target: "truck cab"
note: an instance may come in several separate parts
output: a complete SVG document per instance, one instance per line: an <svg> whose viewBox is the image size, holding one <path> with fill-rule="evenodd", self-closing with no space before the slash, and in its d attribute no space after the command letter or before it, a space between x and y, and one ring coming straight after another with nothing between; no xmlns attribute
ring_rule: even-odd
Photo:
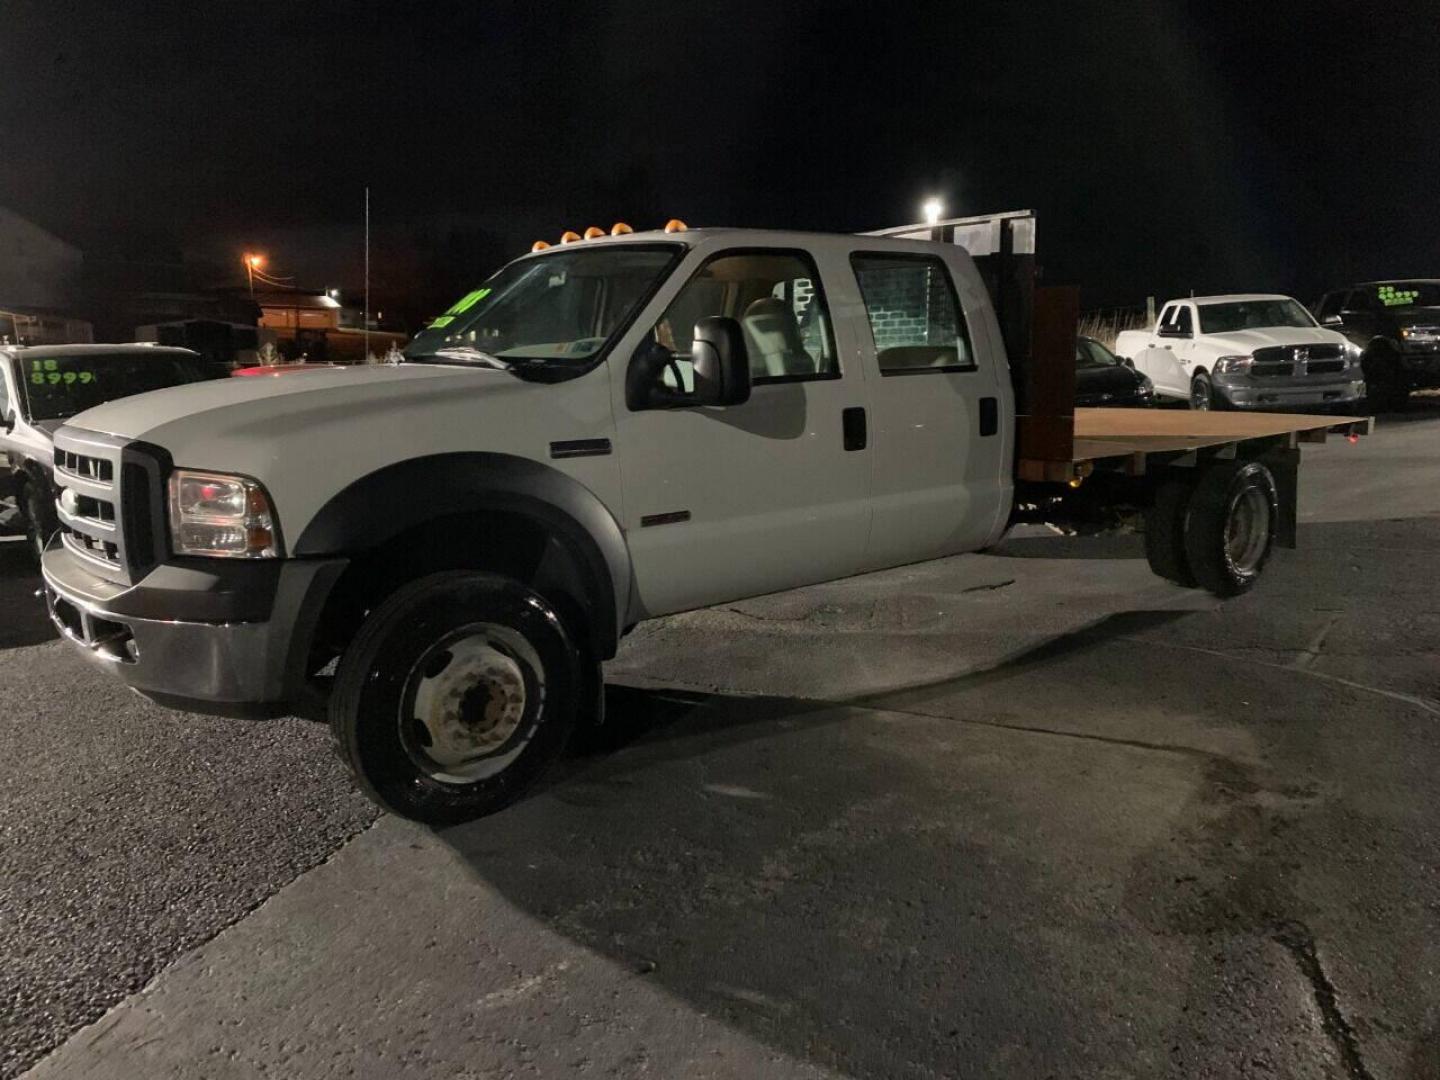
<svg viewBox="0 0 1440 1080"><path fill-rule="evenodd" d="M536 726L537 695L562 717L596 695L597 669L629 626L652 616L988 546L1007 528L1013 493L1013 401L1004 349L985 287L964 249L894 238L675 228L542 245L481 283L414 339L402 364L321 371L297 379L230 379L112 403L77 416L55 435L61 541L43 558L47 593L57 624L97 662L161 702L222 714L295 710L324 667L338 660L330 706L355 720L345 741L363 785L385 804L431 820L472 815L513 788L556 734ZM400 702L377 703L365 670L402 665ZM407 711L406 728L368 727L374 708ZM456 637L457 597L482 628ZM415 637L420 626L444 627L432 641Z"/></svg>

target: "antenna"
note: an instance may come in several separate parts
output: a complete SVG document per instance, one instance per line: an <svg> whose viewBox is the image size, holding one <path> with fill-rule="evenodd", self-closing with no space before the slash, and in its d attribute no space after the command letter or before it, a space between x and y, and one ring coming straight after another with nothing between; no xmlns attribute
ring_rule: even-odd
<svg viewBox="0 0 1440 1080"><path fill-rule="evenodd" d="M364 190L364 223L365 239L364 262L364 305L363 328L363 345L366 362L368 362L370 354L369 345L370 297L370 190L367 184Z"/></svg>

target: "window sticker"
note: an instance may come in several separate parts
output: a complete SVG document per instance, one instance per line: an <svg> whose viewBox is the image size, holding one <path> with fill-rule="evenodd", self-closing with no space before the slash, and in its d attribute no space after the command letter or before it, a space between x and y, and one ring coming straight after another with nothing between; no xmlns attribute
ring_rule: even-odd
<svg viewBox="0 0 1440 1080"><path fill-rule="evenodd" d="M1414 303L1419 294L1419 290L1409 289L1411 290L1398 289L1391 285L1381 285L1377 287L1377 296L1384 306L1389 307L1410 305Z"/></svg>
<svg viewBox="0 0 1440 1080"><path fill-rule="evenodd" d="M425 329L433 329L442 328L452 323L456 317L463 314L490 294L492 290L488 288L481 288L469 292L453 305L441 316L433 320Z"/></svg>
<svg viewBox="0 0 1440 1080"><path fill-rule="evenodd" d="M72 385L78 383L83 385L96 381L96 374L88 370L78 371L60 371L58 362L53 359L32 359L30 380L33 385Z"/></svg>

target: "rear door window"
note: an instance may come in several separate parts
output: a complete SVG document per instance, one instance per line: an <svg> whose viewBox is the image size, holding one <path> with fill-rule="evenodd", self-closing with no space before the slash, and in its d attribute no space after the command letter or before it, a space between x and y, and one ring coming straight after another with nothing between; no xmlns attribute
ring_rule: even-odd
<svg viewBox="0 0 1440 1080"><path fill-rule="evenodd" d="M947 266L940 257L924 255L876 253L854 253L851 260L861 292L876 349L881 375L974 370L976 366L965 319Z"/></svg>

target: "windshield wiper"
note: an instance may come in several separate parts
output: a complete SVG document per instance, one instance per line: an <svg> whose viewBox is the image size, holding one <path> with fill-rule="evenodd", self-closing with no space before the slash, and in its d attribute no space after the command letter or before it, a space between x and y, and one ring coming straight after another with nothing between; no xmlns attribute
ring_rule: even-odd
<svg viewBox="0 0 1440 1080"><path fill-rule="evenodd" d="M406 357L407 361L416 362L431 362L435 361L477 365L500 370L513 371L515 366L511 362L494 355L470 346L448 346L430 352Z"/></svg>

